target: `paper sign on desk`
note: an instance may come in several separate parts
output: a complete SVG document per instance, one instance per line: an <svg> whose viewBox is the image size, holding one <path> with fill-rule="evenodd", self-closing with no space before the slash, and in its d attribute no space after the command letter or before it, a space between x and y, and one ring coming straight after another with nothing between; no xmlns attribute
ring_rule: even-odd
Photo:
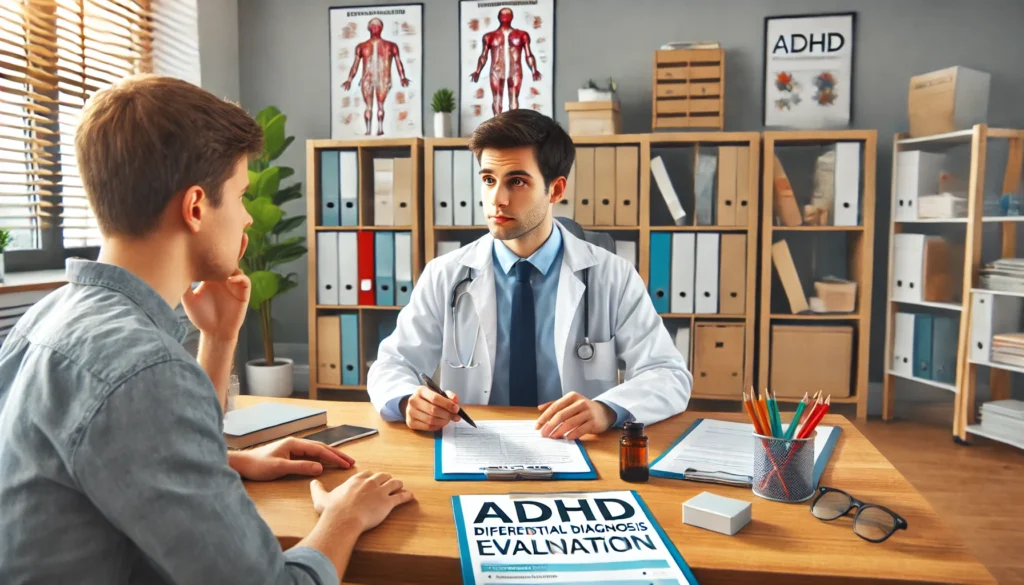
<svg viewBox="0 0 1024 585"><path fill-rule="evenodd" d="M697 419L670 447L650 465L650 476L744 486L749 486L753 483L754 445L753 425L748 424L705 419ZM814 452L813 485L817 485L841 432L841 428L819 425L815 431Z"/></svg>
<svg viewBox="0 0 1024 585"><path fill-rule="evenodd" d="M541 584L558 583L579 585L601 583L625 585L696 585L697 581L689 567L636 491L606 491L568 494L468 495L451 497L459 541L463 584L468 585L491 583Z"/></svg>
<svg viewBox="0 0 1024 585"><path fill-rule="evenodd" d="M551 479L558 480L576 479L580 480L597 479L597 474L580 441L545 438L534 428L535 420L513 420L509 421L488 420L478 421L476 429L464 422L449 424L435 435L435 480L487 480L483 469L492 466L514 466L518 465L549 466L554 473Z"/></svg>

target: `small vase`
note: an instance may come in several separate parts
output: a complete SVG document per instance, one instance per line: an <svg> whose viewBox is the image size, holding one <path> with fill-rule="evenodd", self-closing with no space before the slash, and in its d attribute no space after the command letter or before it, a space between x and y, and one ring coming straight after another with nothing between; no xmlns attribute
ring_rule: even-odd
<svg viewBox="0 0 1024 585"><path fill-rule="evenodd" d="M452 114L448 112L435 112L434 117L434 136L437 138L451 137L453 135L452 128Z"/></svg>
<svg viewBox="0 0 1024 585"><path fill-rule="evenodd" d="M270 366L265 365L266 360L262 358L248 361L246 365L247 388L250 394L259 396L288 397L293 393L293 359L276 357L274 365Z"/></svg>

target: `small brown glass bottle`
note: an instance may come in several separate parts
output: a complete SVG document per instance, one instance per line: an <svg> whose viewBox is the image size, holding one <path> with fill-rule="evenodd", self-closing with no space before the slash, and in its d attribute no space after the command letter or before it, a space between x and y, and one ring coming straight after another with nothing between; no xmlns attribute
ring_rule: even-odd
<svg viewBox="0 0 1024 585"><path fill-rule="evenodd" d="M648 459L648 439L645 433L645 424L631 421L625 423L623 427L623 434L620 440L620 479L629 482L647 482L649 478Z"/></svg>

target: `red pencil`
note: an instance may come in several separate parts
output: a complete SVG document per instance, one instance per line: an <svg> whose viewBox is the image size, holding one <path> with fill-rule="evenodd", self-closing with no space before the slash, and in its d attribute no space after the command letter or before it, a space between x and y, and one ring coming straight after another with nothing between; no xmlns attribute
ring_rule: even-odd
<svg viewBox="0 0 1024 585"><path fill-rule="evenodd" d="M828 396L822 406L815 415L814 418L809 418L808 422L801 430L798 436L801 439L805 439L810 436L810 435L830 408L830 396Z"/></svg>

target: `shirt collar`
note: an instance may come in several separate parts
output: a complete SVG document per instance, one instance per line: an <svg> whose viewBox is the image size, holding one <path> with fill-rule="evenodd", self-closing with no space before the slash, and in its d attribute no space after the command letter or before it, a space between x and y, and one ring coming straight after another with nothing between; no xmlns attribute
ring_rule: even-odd
<svg viewBox="0 0 1024 585"><path fill-rule="evenodd" d="M99 286L119 292L127 297L141 309L156 326L182 343L189 332L174 311L156 291L140 278L126 269L113 265L81 259L67 259L66 264L66 275L69 283L88 286Z"/></svg>
<svg viewBox="0 0 1024 585"><path fill-rule="evenodd" d="M551 234L542 246L526 259L543 275L547 274L561 250L563 238L557 226L552 225ZM503 272L507 275L515 264L520 258L500 240L495 239L494 251L498 262Z"/></svg>

